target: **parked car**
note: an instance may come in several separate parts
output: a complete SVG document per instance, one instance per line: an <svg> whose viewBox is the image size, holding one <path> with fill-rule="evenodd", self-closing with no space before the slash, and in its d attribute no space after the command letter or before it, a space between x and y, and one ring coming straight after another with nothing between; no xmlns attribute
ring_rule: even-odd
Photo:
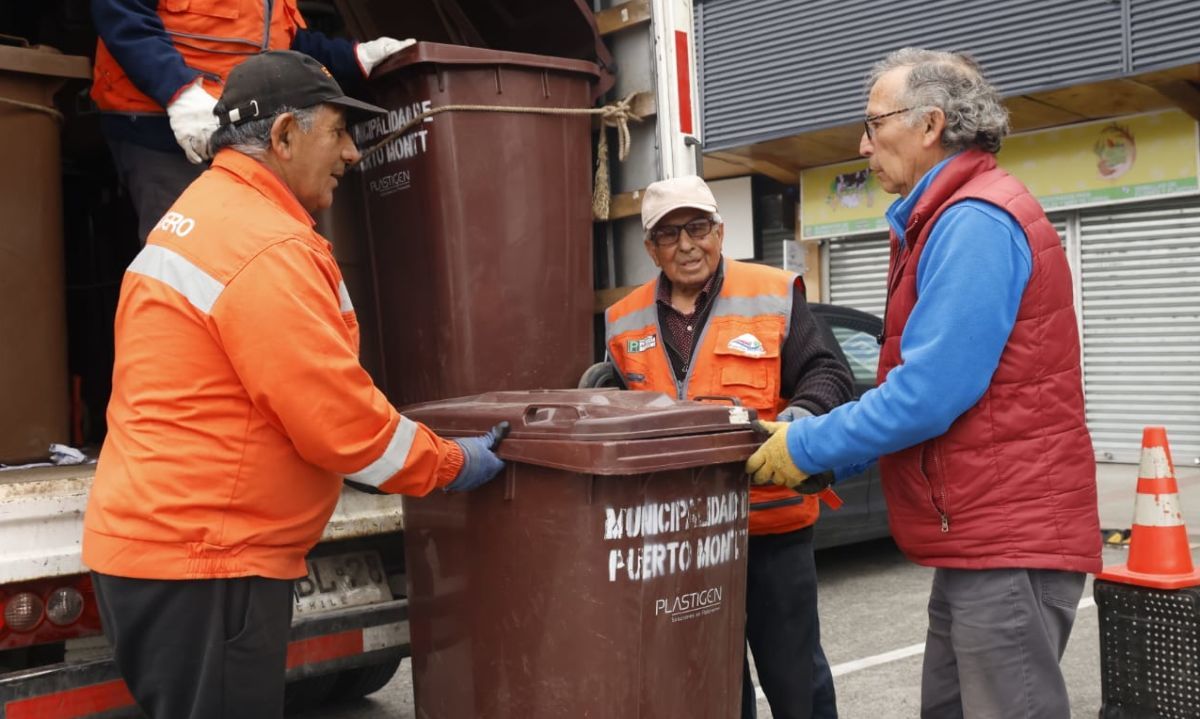
<svg viewBox="0 0 1200 719"><path fill-rule="evenodd" d="M823 506L815 531L815 548L820 549L887 537L890 533L878 466L874 463L864 472L844 479L833 487L846 504L836 511ZM834 348L853 376L855 399L876 385L876 373L880 349L877 339L882 330L882 320L873 314L842 306L812 303L810 307L814 315L823 326L827 343Z"/></svg>

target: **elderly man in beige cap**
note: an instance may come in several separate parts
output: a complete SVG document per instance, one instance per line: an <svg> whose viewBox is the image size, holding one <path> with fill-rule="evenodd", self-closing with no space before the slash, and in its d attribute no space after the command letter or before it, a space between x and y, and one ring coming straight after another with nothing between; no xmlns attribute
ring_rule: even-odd
<svg viewBox="0 0 1200 719"><path fill-rule="evenodd" d="M682 399L714 395L735 397L765 420L823 414L852 397L852 378L827 345L806 304L802 279L787 271L723 258L724 228L713 193L700 177L686 176L652 183L645 192L642 208L645 248L661 273L610 308L606 314L607 351L625 388L663 392ZM806 719L814 714L814 663L822 666L818 716L835 716L832 681L819 643L816 580L812 541L819 504L810 482L795 489L771 485L751 487L747 601L747 641L756 661L760 683L776 719ZM747 661L743 686L743 717L754 717L756 700Z"/></svg>

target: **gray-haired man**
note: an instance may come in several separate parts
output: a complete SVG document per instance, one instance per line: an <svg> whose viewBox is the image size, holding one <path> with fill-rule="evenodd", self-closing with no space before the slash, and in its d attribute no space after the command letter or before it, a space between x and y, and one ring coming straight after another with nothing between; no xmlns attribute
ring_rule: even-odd
<svg viewBox="0 0 1200 719"><path fill-rule="evenodd" d="M1101 568L1094 458L1084 418L1077 329L1069 269L1058 236L1037 201L1021 183L996 166L994 155L1009 127L999 95L968 56L907 48L888 56L872 72L860 151L883 189L902 196L887 210L893 245L877 388L822 417L802 418L772 435L749 464L757 479L792 485L817 472L879 457L893 537L911 560L934 568L922 685L922 717L1061 718L1072 714L1060 665L1087 573Z"/></svg>
<svg viewBox="0 0 1200 719"><path fill-rule="evenodd" d="M307 55L283 50L255 54L232 70L215 110L221 126L214 136L215 162L172 205L124 276L114 331L116 356L109 426L86 511L81 557L92 573L104 631L113 646L116 665L143 712L154 719L281 719L294 580L306 574L305 555L319 540L346 480L387 492L423 496L436 488L465 492L493 479L504 465L492 450L500 433L446 440L394 409L358 362L358 321L329 242L317 233L310 213L329 206L339 180L360 155L346 129L346 113L379 114L385 110L348 98L324 67Z"/></svg>

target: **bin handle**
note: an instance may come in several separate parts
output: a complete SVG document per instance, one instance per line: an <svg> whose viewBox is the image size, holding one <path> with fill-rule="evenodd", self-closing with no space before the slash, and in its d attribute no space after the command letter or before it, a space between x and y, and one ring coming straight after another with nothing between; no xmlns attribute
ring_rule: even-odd
<svg viewBox="0 0 1200 719"><path fill-rule="evenodd" d="M743 406L739 398L731 396L719 395L702 395L691 398L695 401L700 401L711 400L728 402L733 406L738 407Z"/></svg>
<svg viewBox="0 0 1200 719"><path fill-rule="evenodd" d="M524 410L522 418L522 424L527 425L541 423L536 421L531 421L539 410L548 409L566 409L571 410L574 414L576 419L582 419L585 413L580 410L578 406L564 403L539 403L528 405Z"/></svg>

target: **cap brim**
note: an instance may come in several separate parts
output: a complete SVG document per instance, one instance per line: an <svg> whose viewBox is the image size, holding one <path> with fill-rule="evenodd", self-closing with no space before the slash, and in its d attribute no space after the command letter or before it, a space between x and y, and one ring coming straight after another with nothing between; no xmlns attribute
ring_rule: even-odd
<svg viewBox="0 0 1200 719"><path fill-rule="evenodd" d="M689 208L701 210L706 212L715 213L717 209L716 205L710 203L696 202L683 202L674 204L662 208L651 217L643 219L643 224L644 230L649 230L655 226L660 220L668 214L678 209Z"/></svg>
<svg viewBox="0 0 1200 719"><path fill-rule="evenodd" d="M325 103L336 105L346 108L347 112L357 115L384 115L388 112L385 108L351 98L347 96L342 96L322 101Z"/></svg>

